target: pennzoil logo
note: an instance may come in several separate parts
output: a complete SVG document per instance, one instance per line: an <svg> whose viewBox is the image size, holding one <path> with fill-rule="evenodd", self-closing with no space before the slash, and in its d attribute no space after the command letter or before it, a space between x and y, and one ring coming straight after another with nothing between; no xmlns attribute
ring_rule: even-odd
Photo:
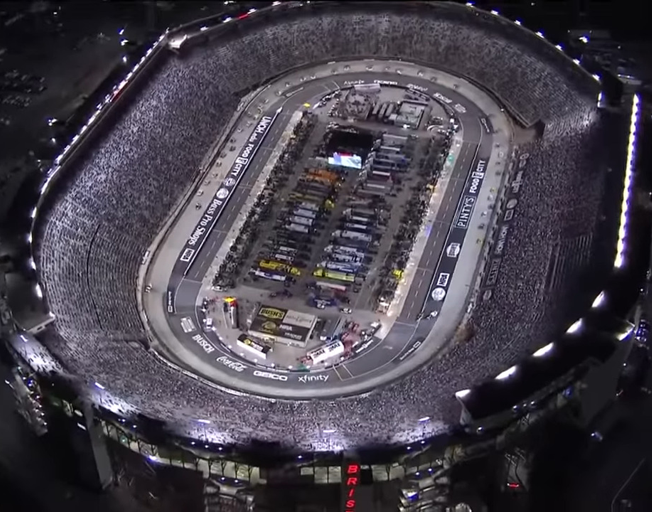
<svg viewBox="0 0 652 512"><path fill-rule="evenodd" d="M286 313L286 311L281 310L274 308L264 307L259 310L258 315L263 317L272 319L277 320L284 320Z"/></svg>

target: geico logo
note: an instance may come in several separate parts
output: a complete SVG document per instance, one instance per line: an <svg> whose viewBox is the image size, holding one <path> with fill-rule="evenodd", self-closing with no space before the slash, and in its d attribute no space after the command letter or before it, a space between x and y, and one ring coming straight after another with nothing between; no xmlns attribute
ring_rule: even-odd
<svg viewBox="0 0 652 512"><path fill-rule="evenodd" d="M284 375L274 374L272 373L255 370L253 373L254 376L273 380L282 381L287 381L288 377Z"/></svg>
<svg viewBox="0 0 652 512"><path fill-rule="evenodd" d="M264 317L274 319L284 319L286 312L278 309L272 308L261 308L258 314Z"/></svg>

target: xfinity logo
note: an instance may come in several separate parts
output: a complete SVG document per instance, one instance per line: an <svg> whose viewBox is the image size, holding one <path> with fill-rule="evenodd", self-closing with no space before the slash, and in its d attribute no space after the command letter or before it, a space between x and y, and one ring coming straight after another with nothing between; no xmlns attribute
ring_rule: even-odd
<svg viewBox="0 0 652 512"><path fill-rule="evenodd" d="M329 375L315 375L317 376L309 375L303 375L299 377L299 382L305 383L309 382L313 382L317 381L324 382L328 381L329 377Z"/></svg>
<svg viewBox="0 0 652 512"><path fill-rule="evenodd" d="M244 364L234 361L224 356L220 356L216 361L233 370L237 372L243 372L246 367Z"/></svg>
<svg viewBox="0 0 652 512"><path fill-rule="evenodd" d="M269 379L271 380L282 381L284 382L288 380L288 377L284 375L276 374L273 373L256 370L253 373L254 376Z"/></svg>

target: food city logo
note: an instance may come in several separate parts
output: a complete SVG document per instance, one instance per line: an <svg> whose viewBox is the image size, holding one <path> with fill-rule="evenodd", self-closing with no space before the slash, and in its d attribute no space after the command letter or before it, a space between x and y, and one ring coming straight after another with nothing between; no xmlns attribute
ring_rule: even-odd
<svg viewBox="0 0 652 512"><path fill-rule="evenodd" d="M281 310L274 308L264 307L259 310L258 315L263 317L272 319L277 320L283 320L286 315L286 311Z"/></svg>
<svg viewBox="0 0 652 512"><path fill-rule="evenodd" d="M225 187L232 187L235 185L236 181L235 179L231 178L227 178L223 183Z"/></svg>
<svg viewBox="0 0 652 512"><path fill-rule="evenodd" d="M471 179L469 189L469 194L477 195L482 184L483 180L485 176L486 160L479 160L475 171L471 175Z"/></svg>
<svg viewBox="0 0 652 512"><path fill-rule="evenodd" d="M215 360L228 368L229 368L239 373L243 372L247 368L244 364L234 361L224 356L219 357Z"/></svg>
<svg viewBox="0 0 652 512"><path fill-rule="evenodd" d="M279 381L284 382L288 381L288 377L284 375L263 371L255 370L253 373L254 376L271 380Z"/></svg>

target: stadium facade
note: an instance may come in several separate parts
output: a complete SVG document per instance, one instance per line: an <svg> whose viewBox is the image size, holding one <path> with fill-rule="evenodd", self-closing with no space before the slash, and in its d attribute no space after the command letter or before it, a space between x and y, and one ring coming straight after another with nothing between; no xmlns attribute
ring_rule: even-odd
<svg viewBox="0 0 652 512"><path fill-rule="evenodd" d="M97 452L108 437L160 464L190 465L219 480L220 493L234 496L235 510L248 510L255 501L255 486L276 482L346 484L347 460L361 464L367 482L395 482L395 506L410 509L414 501L441 503L441 480L455 463L475 454L505 446L512 435L549 411L586 398L601 381L601 395L614 389L631 330L625 322L604 319L608 304L607 280L591 279L627 265L626 226L637 116L636 98L630 124L596 108L601 83L542 37L496 14L461 5L442 3L343 3L335 10L329 2L289 2L246 13L233 20L205 20L166 32L56 163L43 186L30 236L38 290L55 321L36 336L16 331L9 315L2 321L11 352L21 363L21 375L39 380L39 396L69 417L86 418L86 429L98 432L91 444ZM143 255L186 190L202 178L202 161L237 110L245 95L293 70L310 65L371 57L390 62L407 61L460 76L492 95L520 127L537 131L537 141L514 148L507 191L519 189L518 209L508 232L497 228L508 201L499 203L495 236L490 238L474 318L472 339L451 348L444 357L408 377L365 396L318 402L289 402L264 400L220 388L165 360L150 347L156 344L143 324L135 290ZM424 421L441 425L434 440ZM109 471L98 469L98 481L107 482ZM266 467L293 468L277 475ZM560 267L549 265L553 252ZM274 463L259 454L274 454Z"/></svg>

